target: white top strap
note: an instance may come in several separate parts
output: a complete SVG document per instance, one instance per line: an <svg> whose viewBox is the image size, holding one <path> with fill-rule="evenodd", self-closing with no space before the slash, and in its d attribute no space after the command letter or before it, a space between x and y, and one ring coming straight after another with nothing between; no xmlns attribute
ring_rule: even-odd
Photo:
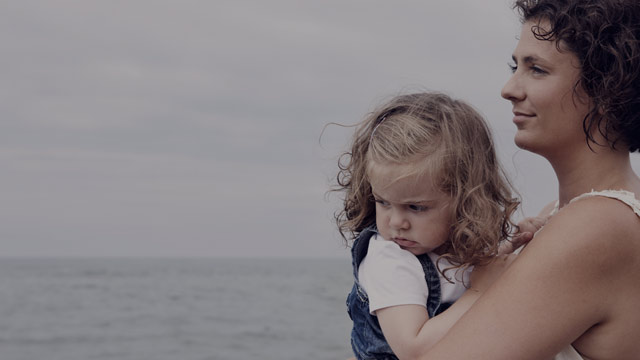
<svg viewBox="0 0 640 360"><path fill-rule="evenodd" d="M640 200L636 199L634 193L624 190L608 190L598 191L592 190L591 192L582 194L572 199L569 203L585 198L597 196L601 196L616 199L628 205L634 211L636 215L640 217ZM557 201L554 209L550 215L554 215L558 212L559 206L559 202Z"/></svg>
<svg viewBox="0 0 640 360"><path fill-rule="evenodd" d="M564 349L553 358L553 360L583 360L583 357L577 352L573 346L568 346Z"/></svg>

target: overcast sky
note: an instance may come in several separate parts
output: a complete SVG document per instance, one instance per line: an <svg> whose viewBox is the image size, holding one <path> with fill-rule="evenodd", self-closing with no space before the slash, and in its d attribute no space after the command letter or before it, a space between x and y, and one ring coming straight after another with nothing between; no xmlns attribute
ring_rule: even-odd
<svg viewBox="0 0 640 360"><path fill-rule="evenodd" d="M336 172L337 156L345 147L352 130L331 126L320 136L327 122L354 124L379 103L400 92L438 89L470 102L486 116L494 132L500 158L522 195L525 213L534 213L556 196L556 180L544 159L517 149L511 142L516 129L511 122L510 104L498 95L509 74L508 65L519 25L506 0L337 1L263 0L174 0L8 0L0 4L0 168L0 255L11 256L347 256L332 220L340 199L325 195Z"/></svg>

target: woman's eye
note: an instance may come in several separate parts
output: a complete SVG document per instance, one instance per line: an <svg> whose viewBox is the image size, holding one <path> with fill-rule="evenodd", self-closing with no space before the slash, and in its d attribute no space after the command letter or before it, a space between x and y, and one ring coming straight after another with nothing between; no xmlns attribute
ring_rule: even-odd
<svg viewBox="0 0 640 360"><path fill-rule="evenodd" d="M546 71L542 69L537 66L531 66L531 71L536 74L544 74L548 73Z"/></svg>
<svg viewBox="0 0 640 360"><path fill-rule="evenodd" d="M512 73L515 73L517 69L517 65L513 63L509 63L507 64L509 68Z"/></svg>

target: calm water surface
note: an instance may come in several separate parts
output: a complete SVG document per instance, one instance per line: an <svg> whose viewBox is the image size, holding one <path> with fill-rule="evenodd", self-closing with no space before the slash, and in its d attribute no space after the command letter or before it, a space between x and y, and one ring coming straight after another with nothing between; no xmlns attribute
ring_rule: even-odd
<svg viewBox="0 0 640 360"><path fill-rule="evenodd" d="M351 355L349 344L350 322L345 310L345 299L352 282L349 259L311 260L291 259L0 259L0 352L2 360L71 360L78 359L159 360L178 359L185 360L308 359L345 359Z"/></svg>

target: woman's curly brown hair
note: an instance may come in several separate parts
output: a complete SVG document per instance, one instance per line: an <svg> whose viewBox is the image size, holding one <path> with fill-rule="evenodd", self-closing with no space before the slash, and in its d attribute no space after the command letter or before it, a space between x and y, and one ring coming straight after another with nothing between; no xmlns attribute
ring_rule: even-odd
<svg viewBox="0 0 640 360"><path fill-rule="evenodd" d="M507 238L513 226L510 217L520 203L512 197L512 188L497 160L490 131L482 116L467 103L436 92L428 92L398 96L369 115L358 125L353 138L351 149L340 157L336 191L344 192L344 208L336 214L336 221L340 232L347 241L356 237L362 230L375 224L375 202L372 194L368 170L371 163L389 162L401 165L416 165L415 172L429 171L436 186L452 199L449 239L442 248L446 259L455 267L486 264L496 253L500 241Z"/></svg>
<svg viewBox="0 0 640 360"><path fill-rule="evenodd" d="M535 37L541 40L554 41L560 51L567 50L576 55L581 65L581 77L576 86L581 86L592 101L592 107L583 121L583 126L587 142L597 143L592 134L597 128L612 149L619 143L628 146L630 153L640 150L640 1L634 0L516 0L513 7L519 12L522 22L535 21L539 23L531 29ZM546 21L548 25L539 22Z"/></svg>

